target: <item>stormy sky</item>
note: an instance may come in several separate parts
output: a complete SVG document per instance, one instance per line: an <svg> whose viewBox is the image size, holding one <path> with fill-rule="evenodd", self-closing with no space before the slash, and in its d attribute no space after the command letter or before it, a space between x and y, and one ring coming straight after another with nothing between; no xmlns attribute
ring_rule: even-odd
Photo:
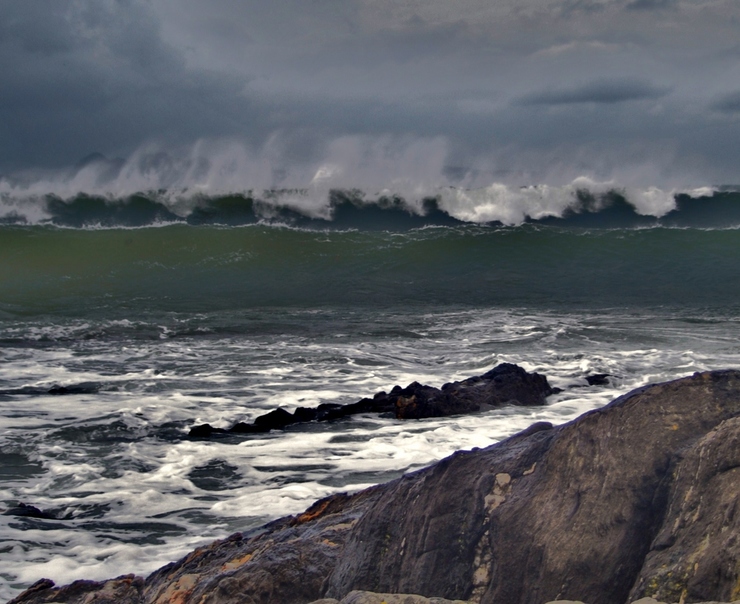
<svg viewBox="0 0 740 604"><path fill-rule="evenodd" d="M63 169L96 151L110 158L161 158L155 169L173 168L160 157L188 157L193 179L198 180L195 164L234 154L273 184L291 184L289 174L329 174L348 162L359 180L413 174L454 183L565 183L579 176L645 185L692 186L740 182L740 2L733 0L309 0L0 0L0 174Z"/></svg>

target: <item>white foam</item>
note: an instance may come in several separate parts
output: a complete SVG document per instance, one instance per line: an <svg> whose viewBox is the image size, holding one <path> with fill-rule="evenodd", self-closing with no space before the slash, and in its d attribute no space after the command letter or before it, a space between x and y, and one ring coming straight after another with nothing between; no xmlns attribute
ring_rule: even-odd
<svg viewBox="0 0 740 604"><path fill-rule="evenodd" d="M711 187L707 186L705 187L701 187L682 190L680 192L693 198L710 197L714 196L719 190L715 187Z"/></svg>
<svg viewBox="0 0 740 604"><path fill-rule="evenodd" d="M624 192L626 198L634 207L638 214L660 217L675 209L676 209L675 194L676 190L664 191L656 187L649 187L646 189L629 189Z"/></svg>
<svg viewBox="0 0 740 604"><path fill-rule="evenodd" d="M621 187L612 181L600 182L584 177L579 177L569 184L561 187L543 185L515 188L499 183L495 183L483 189L471 190L449 188L442 190L440 207L452 216L463 221L481 223L498 221L511 226L518 225L529 219L538 219L563 216L566 210L582 211L579 192L584 192L594 197L594 205L587 211L598 211L604 208L608 202L607 194L614 192L622 195L635 209L638 214L661 217L675 208L675 190L665 191L653 186L642 189Z"/></svg>

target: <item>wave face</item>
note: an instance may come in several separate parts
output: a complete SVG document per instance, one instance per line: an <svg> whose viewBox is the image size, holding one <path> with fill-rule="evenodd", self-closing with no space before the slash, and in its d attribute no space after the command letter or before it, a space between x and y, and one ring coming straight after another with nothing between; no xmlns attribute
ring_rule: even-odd
<svg viewBox="0 0 740 604"><path fill-rule="evenodd" d="M706 189L685 193L667 193L657 189L627 190L583 180L561 188L543 186L513 189L500 184L477 190L439 189L434 196L369 195L358 190L287 190L213 196L177 194L166 191L122 197L80 194L71 197L3 195L0 232L0 308L7 312L61 312L79 314L118 309L207 310L267 306L392 306L398 304L566 307L616 305L732 305L739 297L740 193L732 189Z"/></svg>
<svg viewBox="0 0 740 604"><path fill-rule="evenodd" d="M733 305L740 297L740 230L654 228L646 229L580 229L551 226L488 227L473 225L418 229L401 232L379 231L316 231L256 225L247 227L193 227L175 224L160 228L95 230L36 227L4 227L0 243L0 309L10 313L69 313L82 316L103 313L129 315L137 309L199 311L267 306L335 306L454 305L564 307L615 305Z"/></svg>

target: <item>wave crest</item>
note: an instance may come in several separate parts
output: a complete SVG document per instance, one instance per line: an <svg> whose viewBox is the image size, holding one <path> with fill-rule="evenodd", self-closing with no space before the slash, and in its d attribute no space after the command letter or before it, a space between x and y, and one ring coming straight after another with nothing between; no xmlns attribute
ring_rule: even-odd
<svg viewBox="0 0 740 604"><path fill-rule="evenodd" d="M467 223L515 226L528 222L555 223L570 222L584 226L644 226L666 218L673 225L676 214L685 214L690 201L701 199L705 206L699 210L692 205L692 217L708 212L713 214L713 222L722 221L717 203L708 202L720 192L725 202L734 192L708 187L686 191L672 189L623 187L612 181L600 182L582 176L563 186L541 185L518 187L496 182L484 187L426 187L395 179L388 187L377 190L334 186L340 169L328 164L318 169L307 187L247 189L233 187L214 192L210 186L156 188L150 185L178 181L179 177L167 177L168 169L176 175L180 173L163 158L140 158L135 171L131 162L121 165L95 155L65 178L57 174L54 179L21 181L0 180L0 223L40 225L45 224L79 228L102 227L138 227L179 222L192 224L241 225L262 222L321 228L398 229ZM726 218L724 226L737 225L736 212L725 209ZM133 192L126 191L133 182L143 187ZM194 179L197 165L189 167Z"/></svg>

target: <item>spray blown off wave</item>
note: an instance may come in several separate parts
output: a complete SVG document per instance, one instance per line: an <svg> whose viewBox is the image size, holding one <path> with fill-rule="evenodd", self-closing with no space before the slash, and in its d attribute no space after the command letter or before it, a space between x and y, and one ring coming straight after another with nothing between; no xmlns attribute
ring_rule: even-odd
<svg viewBox="0 0 740 604"><path fill-rule="evenodd" d="M565 166L548 173L510 172L496 156L474 160L457 157L444 137L420 138L397 136L347 136L336 138L307 156L287 152L287 142L276 134L259 149L226 139L202 140L189 147L166 149L153 144L143 146L124 159L109 159L96 152L68 169L32 170L0 176L0 221L31 224L51 223L61 226L144 226L165 222L233 225L264 221L276 221L298 226L369 228L410 228L427 224L494 223L508 225L589 215L630 214L633 224L660 218L674 219L692 199L709 199L722 188L685 188L692 180L669 185L649 173L647 165L632 176L626 167L610 176L582 176ZM645 182L662 186L641 186Z"/></svg>

